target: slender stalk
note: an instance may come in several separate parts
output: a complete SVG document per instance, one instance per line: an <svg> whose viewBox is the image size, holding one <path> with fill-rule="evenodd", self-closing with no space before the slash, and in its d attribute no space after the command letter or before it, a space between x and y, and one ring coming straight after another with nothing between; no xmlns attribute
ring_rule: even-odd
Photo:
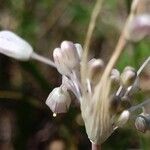
<svg viewBox="0 0 150 150"><path fill-rule="evenodd" d="M137 72L137 76L139 76L143 70L150 61L150 55L144 62Z"/></svg>
<svg viewBox="0 0 150 150"><path fill-rule="evenodd" d="M137 73L137 77L138 77L146 66L150 61L150 55L144 62L138 70ZM122 92L123 88L123 86L120 86L117 92L116 91L116 95L118 95ZM134 86L134 84L126 91L125 95L128 95L133 88ZM135 83L137 81L133 82Z"/></svg>
<svg viewBox="0 0 150 150"><path fill-rule="evenodd" d="M128 24L133 18L136 12L136 8L140 0L133 0L132 6L131 7L131 11L127 19L123 30L121 34L115 49L114 52L111 57L106 67L102 76L101 80L106 77L106 79L109 75L112 69L116 63L119 57L124 49L125 46L127 42L126 37L128 34ZM99 84L101 82L100 80Z"/></svg>
<svg viewBox="0 0 150 150"><path fill-rule="evenodd" d="M49 59L42 56L34 52L33 52L31 56L31 58L46 64L51 66L52 67L56 68L55 63Z"/></svg>
<svg viewBox="0 0 150 150"><path fill-rule="evenodd" d="M101 146L99 145L95 145L97 144L92 143L92 150L101 150Z"/></svg>
<svg viewBox="0 0 150 150"><path fill-rule="evenodd" d="M86 67L88 55L90 44L94 29L95 29L96 22L98 17L98 15L101 9L103 0L97 0L92 13L91 16L90 22L89 24L87 33L84 46L84 50L81 66L81 80L84 80L85 78L87 66Z"/></svg>
<svg viewBox="0 0 150 150"><path fill-rule="evenodd" d="M147 100L135 106L133 106L127 110L131 111L129 112L133 112L142 107L145 105L149 104L150 103L150 99Z"/></svg>

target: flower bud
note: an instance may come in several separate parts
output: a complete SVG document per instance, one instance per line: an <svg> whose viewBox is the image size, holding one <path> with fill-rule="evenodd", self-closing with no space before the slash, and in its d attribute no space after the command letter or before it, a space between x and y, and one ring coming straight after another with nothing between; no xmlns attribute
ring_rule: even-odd
<svg viewBox="0 0 150 150"><path fill-rule="evenodd" d="M143 14L135 17L129 22L128 27L128 34L126 35L128 40L137 41L138 41L144 38L145 36L150 35L150 15L147 14Z"/></svg>
<svg viewBox="0 0 150 150"><path fill-rule="evenodd" d="M142 115L140 115L136 118L135 122L135 126L137 130L144 133L148 130L150 130L150 115L144 115L146 116Z"/></svg>
<svg viewBox="0 0 150 150"><path fill-rule="evenodd" d="M79 56L77 50L75 46L72 42L68 41L63 41L61 44L61 49L63 58L65 63L68 67L71 71L72 70L77 66L78 66L80 61L79 60Z"/></svg>
<svg viewBox="0 0 150 150"><path fill-rule="evenodd" d="M112 69L110 76L112 89L112 92L116 90L118 87L119 89L120 83L120 72L116 69Z"/></svg>
<svg viewBox="0 0 150 150"><path fill-rule="evenodd" d="M71 72L67 65L66 65L64 61L65 61L64 58L64 56L63 56L60 48L55 48L53 52L53 55L54 61L56 65L58 72L63 75L67 75Z"/></svg>
<svg viewBox="0 0 150 150"><path fill-rule="evenodd" d="M130 116L130 112L128 110L124 110L119 117L116 124L118 127L122 127L126 122L127 124L127 120L128 121Z"/></svg>
<svg viewBox="0 0 150 150"><path fill-rule="evenodd" d="M28 43L23 39L17 35L10 31L1 31L0 34L0 53L1 53L8 56L16 59L25 61L30 59L31 53L32 55L33 50L30 44Z"/></svg>
<svg viewBox="0 0 150 150"><path fill-rule="evenodd" d="M119 83L120 81L120 72L116 69L112 69L110 79L111 77L112 82L114 82Z"/></svg>
<svg viewBox="0 0 150 150"><path fill-rule="evenodd" d="M97 83L97 82L100 78L103 70L104 68L104 62L100 59L96 59L95 58L91 59L88 63L88 77L93 83L93 84Z"/></svg>
<svg viewBox="0 0 150 150"><path fill-rule="evenodd" d="M119 106L121 101L121 98L119 96L113 95L112 97L111 95L110 102L110 109L112 113L116 113L120 112Z"/></svg>
<svg viewBox="0 0 150 150"><path fill-rule="evenodd" d="M128 87L133 84L137 76L137 74L134 68L127 66L128 67L124 67L126 68L124 69L122 74L121 75L121 82L124 87Z"/></svg>
<svg viewBox="0 0 150 150"><path fill-rule="evenodd" d="M46 101L46 103L51 110L52 112L57 114L58 113L66 113L68 111L71 101L70 95L69 94L67 90L60 87L58 87L54 89L53 90L49 95Z"/></svg>
<svg viewBox="0 0 150 150"><path fill-rule="evenodd" d="M127 109L131 107L131 103L129 97L128 96L124 96L121 98L121 102L120 105L122 109L123 110Z"/></svg>

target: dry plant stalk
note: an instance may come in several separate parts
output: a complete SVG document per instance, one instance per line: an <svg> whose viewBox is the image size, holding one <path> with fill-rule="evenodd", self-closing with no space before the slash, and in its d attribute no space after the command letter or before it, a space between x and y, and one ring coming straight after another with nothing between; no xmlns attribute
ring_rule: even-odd
<svg viewBox="0 0 150 150"><path fill-rule="evenodd" d="M94 91L92 98L87 96L85 91L83 89L83 94L81 102L81 109L83 118L85 122L86 130L90 140L96 144L100 144L104 142L111 134L113 131L113 127L111 118L111 114L109 110L110 106L109 96L110 88L110 83L111 85L109 78L110 73L116 63L126 44L126 35L128 32L128 24L129 22L133 17L135 13L137 4L139 0L134 0L131 7L131 12L128 17L123 30L120 37L113 54L110 59L106 67L102 76L99 80L99 82L95 88ZM102 1L98 0L92 14L96 14L97 15L92 15L93 18L92 18L90 23L85 47L82 60L81 69L81 80L84 81L86 77L85 73L87 69L86 66L89 46L90 41L92 34L93 30L94 32L94 27L96 23L96 19L100 10L101 9L97 9L102 7L98 6L97 5ZM86 105L90 105L89 103L93 104L94 105L90 108ZM82 87L86 86L83 84L86 82L81 82L83 83Z"/></svg>
<svg viewBox="0 0 150 150"><path fill-rule="evenodd" d="M97 0L92 13L90 21L87 32L86 39L85 37L84 52L82 57L81 68L81 79L82 81L83 82L85 81L83 80L82 79L84 79L86 75L87 66L88 54L90 46L91 39L95 28L97 19L99 14L102 7L103 0Z"/></svg>

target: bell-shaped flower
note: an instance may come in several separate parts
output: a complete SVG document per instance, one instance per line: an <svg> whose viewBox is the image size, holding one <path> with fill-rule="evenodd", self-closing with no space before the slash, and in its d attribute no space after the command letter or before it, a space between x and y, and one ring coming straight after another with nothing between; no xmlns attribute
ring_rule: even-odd
<svg viewBox="0 0 150 150"><path fill-rule="evenodd" d="M51 109L52 112L56 114L59 113L66 113L68 111L71 101L71 99L68 91L66 91L68 90L62 87L58 87L54 89L53 90L49 95L46 101L47 106Z"/></svg>
<svg viewBox="0 0 150 150"><path fill-rule="evenodd" d="M33 51L33 50L30 44L28 43L23 39L17 35L10 31L1 31L0 34L0 53L1 53L8 56L19 60L23 60L24 61L29 59L30 58Z"/></svg>
<svg viewBox="0 0 150 150"><path fill-rule="evenodd" d="M56 65L58 71L63 75L68 75L72 72L70 71L76 70L76 68L79 68L80 62L80 58L79 58L81 54L81 50L82 48L77 45L75 46L72 42L68 41L63 41L61 44L61 48L57 48L53 51L53 55L54 61Z"/></svg>
<svg viewBox="0 0 150 150"><path fill-rule="evenodd" d="M78 52L75 46L72 42L68 41L63 41L61 44L61 52L62 50L63 59L65 59L65 63L68 67L69 68L72 70L79 65L79 61L80 63Z"/></svg>
<svg viewBox="0 0 150 150"><path fill-rule="evenodd" d="M138 41L144 38L145 36L150 35L150 15L146 14L141 14L143 15L139 15L135 17L129 22L128 27L127 39L131 40L132 41Z"/></svg>

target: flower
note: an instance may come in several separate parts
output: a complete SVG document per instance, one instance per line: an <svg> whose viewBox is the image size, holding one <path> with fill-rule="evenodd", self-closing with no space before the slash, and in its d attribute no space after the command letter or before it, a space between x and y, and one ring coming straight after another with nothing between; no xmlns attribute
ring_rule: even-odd
<svg viewBox="0 0 150 150"><path fill-rule="evenodd" d="M53 90L49 95L46 101L47 106L51 109L54 114L61 113L66 113L68 111L71 101L70 95L69 94L67 90L68 89L66 89L63 87L58 87L54 89Z"/></svg>
<svg viewBox="0 0 150 150"><path fill-rule="evenodd" d="M33 51L33 50L30 44L25 41L25 40L21 38L17 35L10 31L1 31L0 34L0 53L1 53L8 56L19 60L23 60L24 61L29 60L29 58L30 58Z"/></svg>
<svg viewBox="0 0 150 150"><path fill-rule="evenodd" d="M143 39L145 36L150 35L150 15L146 14L143 14L135 16L129 23L128 26L128 32L126 36L127 39L132 41L136 41L135 42Z"/></svg>
<svg viewBox="0 0 150 150"><path fill-rule="evenodd" d="M77 69L75 68L79 68L80 57L81 53L82 49L81 51L82 47L78 44L76 44L76 45L69 41L63 41L61 44L60 48L58 48L54 49L53 55L54 61L56 65L58 71L63 75L68 75L75 70Z"/></svg>
<svg viewBox="0 0 150 150"><path fill-rule="evenodd" d="M134 68L126 66L120 76L120 72L116 69L112 69L110 75L102 80L101 76L105 68L103 60L99 59L92 58L91 60L87 61L87 72L84 78L82 83L81 76L80 68L82 61L82 47L78 44L74 44L68 41L63 41L60 48L56 48L53 53L54 61L56 65L57 69L62 75L62 85L59 87L54 89L50 94L46 101L46 103L54 113L62 113L67 111L70 104L70 97L67 90L72 91L78 100L81 109L81 113L85 126L88 137L93 144L99 145L105 141L118 127L122 127L128 121L131 114L129 106L131 108L129 94L131 89L133 95L132 87L134 87L138 77L136 72ZM61 87L65 87L65 91L63 88ZM141 67L139 70L141 71Z"/></svg>

